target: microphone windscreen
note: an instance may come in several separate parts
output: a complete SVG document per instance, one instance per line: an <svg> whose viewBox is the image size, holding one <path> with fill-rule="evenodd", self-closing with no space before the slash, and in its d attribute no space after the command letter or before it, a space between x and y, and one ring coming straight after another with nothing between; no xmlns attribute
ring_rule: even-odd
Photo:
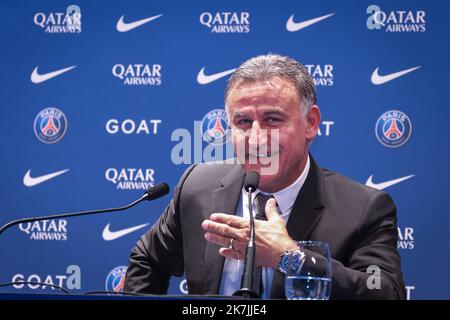
<svg viewBox="0 0 450 320"><path fill-rule="evenodd" d="M161 184L151 187L148 188L146 192L148 195L147 200L153 200L161 197L169 193L169 186L165 183L161 183Z"/></svg>
<svg viewBox="0 0 450 320"><path fill-rule="evenodd" d="M250 190L250 187L254 192L257 188L259 183L260 175L256 172L252 171L246 173L244 181L244 187L247 192Z"/></svg>

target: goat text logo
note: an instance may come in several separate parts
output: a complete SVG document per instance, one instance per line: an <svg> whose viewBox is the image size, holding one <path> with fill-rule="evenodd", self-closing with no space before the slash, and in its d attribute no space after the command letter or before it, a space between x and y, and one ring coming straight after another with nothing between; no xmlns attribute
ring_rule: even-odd
<svg viewBox="0 0 450 320"><path fill-rule="evenodd" d="M49 288L56 291L57 287L65 288L71 290L77 289L81 289L81 268L77 265L69 265L66 269L66 273L57 275L53 274L42 275L36 274L25 275L23 274L17 274L13 275L11 282L14 283L13 287L17 289L21 289L26 288L33 290L39 289L44 290Z"/></svg>
<svg viewBox="0 0 450 320"><path fill-rule="evenodd" d="M140 135L138 134L153 135L157 135L159 126L163 120L157 119L152 119L148 120L144 119L136 121L132 119L126 119L122 121L117 119L109 119L106 123L106 130L110 135L121 134L129 135L133 134Z"/></svg>

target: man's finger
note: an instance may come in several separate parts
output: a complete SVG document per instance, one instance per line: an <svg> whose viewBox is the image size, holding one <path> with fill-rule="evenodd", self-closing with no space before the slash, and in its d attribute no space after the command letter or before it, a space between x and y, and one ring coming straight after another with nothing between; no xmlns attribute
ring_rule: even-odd
<svg viewBox="0 0 450 320"><path fill-rule="evenodd" d="M231 237L227 237L215 234L210 232L206 232L204 235L204 238L209 242L220 245L226 247L228 247L230 242Z"/></svg>
<svg viewBox="0 0 450 320"><path fill-rule="evenodd" d="M220 248L219 250L219 254L226 258L229 258L239 260L243 260L244 258L244 253L240 252L241 251L234 250L230 248Z"/></svg>
<svg viewBox="0 0 450 320"><path fill-rule="evenodd" d="M226 224L233 227L238 228L243 228L247 226L248 225L248 221L240 217L235 216L227 214L219 213L214 213L210 216L210 220L211 220L215 222Z"/></svg>
<svg viewBox="0 0 450 320"><path fill-rule="evenodd" d="M265 207L265 211L267 219L268 220L281 219L281 217L278 211L276 202L275 198L272 198L268 200Z"/></svg>
<svg viewBox="0 0 450 320"><path fill-rule="evenodd" d="M238 239L244 242L247 238L247 234L245 230L237 229L229 226L229 225L212 221L210 220L204 220L202 224L202 228L206 231L212 233L225 237Z"/></svg>
<svg viewBox="0 0 450 320"><path fill-rule="evenodd" d="M232 238L221 236L213 233L207 232L206 232L204 236L204 237L207 241L224 247L224 248L228 248L231 250L240 251L245 252L247 244L247 242L242 242L234 238L233 237L232 248L230 248L231 240Z"/></svg>

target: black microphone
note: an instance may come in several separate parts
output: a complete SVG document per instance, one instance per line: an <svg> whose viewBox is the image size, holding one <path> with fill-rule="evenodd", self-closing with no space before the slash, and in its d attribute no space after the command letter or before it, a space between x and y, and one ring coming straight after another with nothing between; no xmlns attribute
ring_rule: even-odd
<svg viewBox="0 0 450 320"><path fill-rule="evenodd" d="M248 200L250 224L250 238L246 249L246 253L244 263L244 272L241 279L241 289L235 292L232 296L240 296L246 298L261 298L252 288L253 280L254 262L256 249L255 244L255 229L253 213L253 208L251 195L257 188L259 183L260 175L256 172L249 172L245 174L244 184L244 188L248 194Z"/></svg>
<svg viewBox="0 0 450 320"><path fill-rule="evenodd" d="M169 193L169 186L165 183L163 183L152 187L149 187L145 193L138 199L128 205L121 207L103 209L77 212L60 214L49 215L38 217L25 218L12 221L4 225L0 229L0 234L11 226L16 225L21 223L32 222L42 220L47 220L51 219L62 218L85 215L101 213L119 211L125 210L130 208L134 206L140 202L144 200L154 200L163 196Z"/></svg>

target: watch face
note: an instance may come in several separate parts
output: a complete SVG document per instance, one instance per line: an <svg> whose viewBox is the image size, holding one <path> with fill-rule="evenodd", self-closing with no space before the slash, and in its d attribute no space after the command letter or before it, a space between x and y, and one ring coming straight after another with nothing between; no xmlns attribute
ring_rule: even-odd
<svg viewBox="0 0 450 320"><path fill-rule="evenodd" d="M301 269L303 264L305 255L303 252L299 251L294 251L296 252L287 252L282 256L279 267L280 271L284 273L290 274L294 274L298 273Z"/></svg>
<svg viewBox="0 0 450 320"><path fill-rule="evenodd" d="M289 259L290 253L287 253L283 255L281 259L279 268L281 272L286 273L287 273L289 263Z"/></svg>
<svg viewBox="0 0 450 320"><path fill-rule="evenodd" d="M297 251L293 253L291 259L291 263L292 273L295 274L299 272L302 266L303 262L303 255L299 252Z"/></svg>

